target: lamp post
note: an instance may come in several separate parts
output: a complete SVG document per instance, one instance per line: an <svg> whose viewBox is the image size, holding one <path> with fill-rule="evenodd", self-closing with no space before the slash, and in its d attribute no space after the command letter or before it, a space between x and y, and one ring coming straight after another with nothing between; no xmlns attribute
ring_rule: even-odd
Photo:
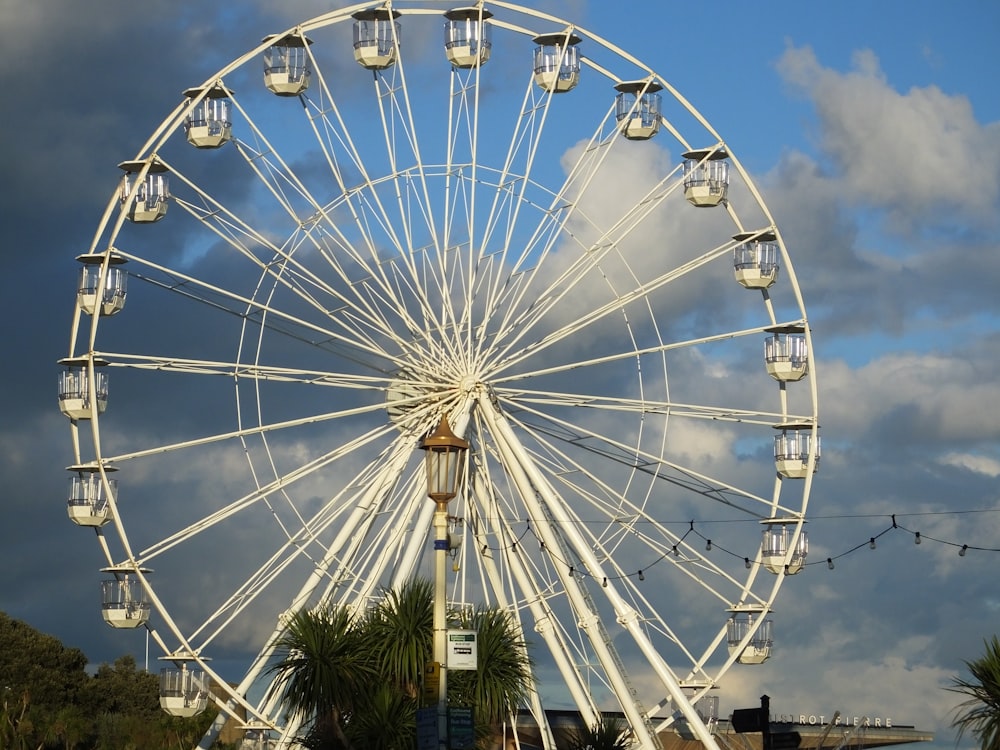
<svg viewBox="0 0 1000 750"><path fill-rule="evenodd" d="M447 726L447 669L446 574L449 545L448 536L448 502L457 495L465 463L465 454L469 447L469 443L452 432L446 416L442 415L440 422L434 432L424 438L420 446L426 453L427 494L435 504L433 523L435 576L433 611L433 659L437 666L439 677L437 694L438 742L448 749Z"/></svg>

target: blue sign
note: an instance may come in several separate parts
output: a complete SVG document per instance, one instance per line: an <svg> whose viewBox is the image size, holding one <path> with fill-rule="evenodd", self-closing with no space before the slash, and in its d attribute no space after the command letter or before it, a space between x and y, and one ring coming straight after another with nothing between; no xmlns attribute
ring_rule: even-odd
<svg viewBox="0 0 1000 750"><path fill-rule="evenodd" d="M416 709L416 723L417 745L418 750L439 750L438 723L437 706L432 707L420 708Z"/></svg>
<svg viewBox="0 0 1000 750"><path fill-rule="evenodd" d="M449 750L471 750L475 745L475 737L473 715L473 709L469 707L448 707L448 726Z"/></svg>

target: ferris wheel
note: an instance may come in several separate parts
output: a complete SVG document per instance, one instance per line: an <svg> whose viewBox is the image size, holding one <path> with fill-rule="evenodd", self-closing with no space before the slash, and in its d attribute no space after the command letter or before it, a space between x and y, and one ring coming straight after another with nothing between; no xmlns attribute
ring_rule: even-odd
<svg viewBox="0 0 1000 750"><path fill-rule="evenodd" d="M820 455L815 369L805 307L783 238L761 196L727 142L668 81L633 54L571 22L504 1L457 8L434 0L358 3L273 34L179 96L179 103L136 153L120 162L120 182L80 263L76 308L58 398L72 430L69 516L94 531L107 562L101 583L103 618L115 628L145 627L162 652L161 703L168 712L187 716L206 709L209 683L229 701L216 724L238 716L250 736L281 742L292 730L264 695L271 645L289 612L326 602L364 608L404 581L433 571L432 515L421 445L441 420L469 444L462 486L447 507L447 606L499 605L513 614L533 648L538 689L529 708L549 748L545 708L570 706L591 724L603 710L621 711L643 747L656 747L658 732L689 730L711 746L712 694L726 671L769 658L773 607L782 582L806 562L805 511Z"/></svg>

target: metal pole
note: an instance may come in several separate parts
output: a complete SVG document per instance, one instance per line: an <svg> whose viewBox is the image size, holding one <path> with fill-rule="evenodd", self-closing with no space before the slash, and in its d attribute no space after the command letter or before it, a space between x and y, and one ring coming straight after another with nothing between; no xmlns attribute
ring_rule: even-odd
<svg viewBox="0 0 1000 750"><path fill-rule="evenodd" d="M770 730L770 697L765 694L760 697L761 704L760 715L762 738L762 746L763 750L772 750L773 746L772 741L772 736Z"/></svg>
<svg viewBox="0 0 1000 750"><path fill-rule="evenodd" d="M439 666L439 675L437 703L438 746L444 750L449 749L447 719L447 633L446 610L447 583L446 576L448 549L448 508L447 501L436 503L433 523L435 532L434 543L435 581L433 609L433 637L434 660Z"/></svg>

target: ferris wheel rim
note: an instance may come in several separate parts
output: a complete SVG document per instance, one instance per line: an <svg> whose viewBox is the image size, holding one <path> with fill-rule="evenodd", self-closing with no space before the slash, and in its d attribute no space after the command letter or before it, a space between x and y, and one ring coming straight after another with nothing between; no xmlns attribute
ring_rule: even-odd
<svg viewBox="0 0 1000 750"><path fill-rule="evenodd" d="M173 357L168 364L165 358L159 361L154 356L144 360L140 357L136 357L125 364L142 369L156 369L159 363L159 370L194 371L231 376L235 379L243 378L249 380L257 394L257 423L249 422L246 428L243 424L243 411L238 402L237 409L239 419L238 438L246 444L246 440L260 437L267 447L268 434L277 432L278 423L266 422L262 415L262 399L260 389L267 379L260 374L267 370L271 379L299 377L306 381L310 375L308 370L291 368L289 372L280 373L278 368L261 361L260 356L264 332L267 328L267 324L261 322L256 343L257 353L249 363L243 361L242 354L238 355L231 364L226 362L212 363L201 360L191 360L184 363ZM468 421L467 405L470 409L472 403L480 404L483 411L490 416L494 429L499 430L504 426L516 425L527 434L531 434L530 423L521 418L516 420L512 418L515 406L523 414L531 414L533 408L535 412L534 416L539 417L538 411L548 398L551 405L556 404L557 399L540 390L533 396L537 401L536 407L531 407L525 395L531 389L515 388L512 384L500 388L498 383L486 389L475 390L481 385L477 377L481 374L476 367L470 370L458 372L458 390L441 401L442 396L437 392L435 406L439 412L442 404L449 404L460 420ZM115 558L122 565L132 564L144 586L154 596L154 606L167 618L170 629L181 642L180 649L173 649L173 653L187 653L204 666L199 648L188 642L189 633L177 625L170 619L166 609L155 597L156 586L149 583L145 576L146 572L143 550L133 551L128 542L128 535L118 513L116 501L112 499L112 518L119 538L124 547L124 563L120 562L122 558ZM168 167L170 163L160 157L159 152L169 137L174 136L182 126L183 119L193 104L190 100L179 105L173 114L169 116L140 151L136 159L126 163L137 169L137 179L141 179L149 172ZM116 199L112 199L88 257L103 257L102 263L106 266L121 259L148 264L148 260L139 255L112 247L123 227L126 219L123 212L115 216L114 209ZM304 267L296 266L292 259L299 248L293 248L287 251L280 245L275 245L275 257L279 264L284 263L279 275L265 278L267 273L262 272L258 289L251 294L240 297L234 294L229 302L234 305L239 304L247 304L246 311L259 311L261 320L280 317L272 308L269 302L258 302L257 294L259 290L268 291L265 281L272 283L269 294L279 293L284 282L279 281L281 273L299 273ZM557 434L567 427L556 419L550 422L547 428L549 436L545 437L545 430L538 430L537 425L532 436L549 455L543 460L539 452L529 461L522 456L525 465L529 467L533 464L540 466L547 465L552 469L563 465L570 466L572 462L563 463L558 446L563 443L569 444L574 439L585 439L597 440L597 432L581 429L575 436L569 432ZM800 292L786 248L765 205L756 190L752 181L726 146L726 151L737 171L741 173L748 188L775 234L784 262L783 268L790 277L790 284L799 309L804 311ZM100 438L96 434L100 420L99 415L94 411L91 419L95 432L95 458L91 461L84 461L82 455L78 455L75 465L89 464L98 467L98 471L103 481L107 481L107 471L111 468L139 456L137 452L127 453L123 452L113 456L105 456ZM344 22L358 11L374 7L380 3L361 3L350 8L321 16L306 23L288 30L283 36L297 35L303 39L306 32L311 32ZM811 471L804 478L801 506L797 508L783 505L775 499L760 496L756 496L761 508L770 508L769 512L796 519L794 534L798 534L804 519L811 479ZM388 184L400 180L408 171L419 179L429 179L432 165L423 163L419 155L415 164L389 174L385 174L375 180L368 178L364 186L375 194L376 187L384 182ZM394 450L387 455L393 456L392 465L398 465L402 460L406 435L398 426L376 427L364 435L363 439L372 440L399 432L394 439ZM87 369L92 382L94 379L101 360L97 359L96 339L99 317L94 315L89 328L90 357L87 364ZM204 85L214 84L243 66L250 59L259 55L267 45L263 44L222 69ZM659 456L640 450L635 450L635 447L609 440L603 450L608 455L618 451L627 452L631 449L638 459L655 459L666 464L661 447ZM675 404L668 398L657 402L639 398L634 407L640 413L653 412L657 409L682 411L683 404ZM639 63L636 59L624 51L577 27L572 26L573 33L581 35L590 43L602 44L614 53L633 63ZM282 477L275 467L276 461L271 455L269 446L265 450L275 474L274 481L261 482L255 479L258 493L262 496L281 483ZM387 389L392 386L394 373L385 373L369 383L369 387ZM425 409L424 412L408 412L412 415L421 414L420 418L414 417L409 428L411 438L419 431L413 424L418 424L437 414L431 414L431 409ZM355 309L359 318L368 315L367 321L374 331L380 325L379 317L359 305ZM755 600L762 610L769 610L777 593L777 584L771 591L769 595ZM150 452L162 451L166 448L190 448L193 443L189 441L150 447ZM816 424L815 417L815 406L812 414L802 415L802 423L810 427L815 435ZM744 595L749 594L759 568L752 570L743 586ZM99 244L109 225L112 241L106 251L99 250ZM616 402L608 400L605 408L626 409L630 404L625 398ZM83 331L86 327L86 320L82 319L78 311L74 327L73 339L77 339L81 335L76 332L77 325ZM513 338L501 354L515 352L523 338ZM634 337L631 351L626 347L622 356L637 356L641 350ZM533 375L531 370L519 372L513 371L509 377L513 379L530 379ZM650 80L655 80L657 85L662 85L670 92L679 97L668 84L657 77L650 68ZM553 17L527 10L527 14L549 23L559 19ZM662 357L666 346L661 335L657 334L659 338L659 346L649 347ZM511 3L497 2L490 5L507 10L523 9ZM127 361L121 353L104 353L108 359L116 358L118 366ZM251 313L244 313L242 326L244 333L248 330ZM707 122L701 122L711 135L716 135L716 139L719 144L724 143ZM427 358L416 362L405 361L405 365L427 367ZM384 408L384 404L376 404L360 411L370 413ZM509 369L518 363L507 364L501 355L496 361L495 366L503 365ZM567 335L563 338L554 337L549 347L560 345L566 340ZM813 392L812 404L815 404L815 377L811 374L809 382ZM525 317L523 322L537 325L541 317ZM803 325L804 334L811 351L810 333L807 325ZM361 375L353 374L358 387L364 387L364 379ZM405 18L407 10L417 13L419 8L405 8L400 4L401 13ZM110 564L113 558L102 535L102 541ZM288 544L294 544L296 537L296 533L287 532ZM300 417L303 421L308 420L316 421L323 414ZM645 506L637 506L631 510L640 515L645 514ZM747 329L743 335L764 330L766 326ZM708 567L713 567L700 552L696 557ZM506 409L502 412L489 406L495 403L505 405ZM576 287L571 283L561 294L569 295ZM648 502L654 483L650 482L645 495ZM694 655L695 667L704 667L703 663L699 664L701 657ZM427 397L430 391L424 389L415 400L419 401L421 397ZM173 542L169 537L160 541L166 546L172 546ZM587 324L584 319L575 323L581 330ZM516 333L514 325L505 330L513 337ZM506 450L515 451L517 443L512 441ZM290 316L286 323L295 324L301 321ZM612 311L616 313L625 309L620 303L616 310L612 304ZM248 348L252 349L255 343L251 337L247 341ZM333 523L336 517L323 518L324 523ZM758 420L765 421L765 415L762 411L757 416ZM694 481L706 481L707 477L696 477L692 476ZM244 497L237 500L234 505L249 501ZM585 399L587 394L574 394L577 399ZM769 322L772 327L778 322L773 316ZM315 333L332 334L332 331L317 330ZM785 425L789 423L787 419L774 420ZM326 418L333 420L344 417L335 415ZM609 312L594 319L600 320L607 317ZM649 305L649 295L645 292L645 303ZM430 307L429 300L424 300L423 307ZM340 197L344 203L348 201L346 195ZM243 347L242 339L238 350L242 353ZM805 319L803 311L800 322L804 324ZM237 402L240 398L240 392L237 386ZM380 377L381 381L378 387L374 384ZM718 645L718 640L711 649L713 652ZM719 631L720 640L724 633L724 629ZM475 155L470 166L476 165ZM656 322L650 307L650 317ZM535 346L541 346L543 342L535 342ZM728 487L732 491L736 491L740 488ZM608 577L604 576L604 583L608 584ZM498 27L502 27L503 23L497 20ZM345 373L344 378L345 382L350 379ZM630 324L626 323L626 329L631 330ZM628 268L628 262L623 259L624 265ZM79 443L78 437L74 436L75 443ZM666 441L666 429L662 439ZM636 476L639 472L633 471L632 476ZM586 545L577 544L585 550ZM400 318L405 318L407 314L401 314ZM456 314L456 325L460 316ZM600 565L594 565L595 569L600 569ZM638 381L643 382L641 373ZM415 481L411 475L409 482ZM427 8L426 13L434 12ZM665 284L670 282L666 280L661 281ZM691 146L682 141L682 145ZM786 416L783 410L780 416ZM695 555L692 547L691 556ZM529 178L525 174L525 182ZM778 576L779 584L782 577ZM420 382L415 380L405 382ZM498 174L503 172L497 169ZM484 166L484 170L490 169ZM495 302L501 298L495 298Z"/></svg>

